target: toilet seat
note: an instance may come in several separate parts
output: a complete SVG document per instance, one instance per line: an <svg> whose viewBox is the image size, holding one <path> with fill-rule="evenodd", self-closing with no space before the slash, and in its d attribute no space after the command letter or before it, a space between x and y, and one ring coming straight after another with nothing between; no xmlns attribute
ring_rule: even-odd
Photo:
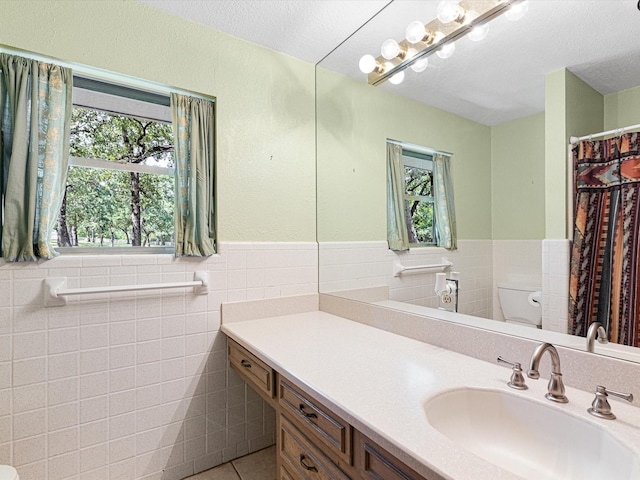
<svg viewBox="0 0 640 480"><path fill-rule="evenodd" d="M15 468L12 467L8 465L0 465L0 480L19 480L19 476Z"/></svg>

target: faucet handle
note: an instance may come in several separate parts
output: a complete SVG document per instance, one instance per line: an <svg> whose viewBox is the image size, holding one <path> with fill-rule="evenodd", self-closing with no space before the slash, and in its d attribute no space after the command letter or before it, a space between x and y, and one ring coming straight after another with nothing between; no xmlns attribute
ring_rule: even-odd
<svg viewBox="0 0 640 480"><path fill-rule="evenodd" d="M609 394L623 399L629 402L633 402L633 395L630 393L626 394L606 389L604 386L598 385L596 388L595 397L590 408L587 411L591 414L597 417L607 419L615 419L616 417L611 411L611 407L607 398Z"/></svg>
<svg viewBox="0 0 640 480"><path fill-rule="evenodd" d="M512 374L510 380L507 384L509 387L520 390L525 390L529 387L525 384L525 380L522 371L521 364L516 362L516 363L511 362L506 360L499 355L496 360L500 363L504 363L512 366Z"/></svg>

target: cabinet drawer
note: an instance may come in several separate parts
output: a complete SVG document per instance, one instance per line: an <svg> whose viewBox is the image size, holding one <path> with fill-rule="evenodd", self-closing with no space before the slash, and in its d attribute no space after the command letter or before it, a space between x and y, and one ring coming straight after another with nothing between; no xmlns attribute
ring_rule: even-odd
<svg viewBox="0 0 640 480"><path fill-rule="evenodd" d="M228 339L228 356L231 367L235 370L251 385L255 387L258 392L270 399L274 397L274 374L271 368L233 340Z"/></svg>
<svg viewBox="0 0 640 480"><path fill-rule="evenodd" d="M289 476L296 480L349 480L349 477L343 472L325 456L290 422L282 414L280 417L280 442L279 446L282 466L281 467Z"/></svg>
<svg viewBox="0 0 640 480"><path fill-rule="evenodd" d="M280 468L280 480L297 480L301 477L295 477L288 472L286 468L285 468L283 464Z"/></svg>
<svg viewBox="0 0 640 480"><path fill-rule="evenodd" d="M281 378L279 389L279 402L284 412L299 420L303 432L316 438L332 452L349 465L352 465L352 438L350 425L339 417L320 406L297 388Z"/></svg>
<svg viewBox="0 0 640 480"><path fill-rule="evenodd" d="M355 434L355 464L362 478L366 480L433 480L440 479L440 476L435 476L430 479L422 476L406 465L367 437L358 432Z"/></svg>

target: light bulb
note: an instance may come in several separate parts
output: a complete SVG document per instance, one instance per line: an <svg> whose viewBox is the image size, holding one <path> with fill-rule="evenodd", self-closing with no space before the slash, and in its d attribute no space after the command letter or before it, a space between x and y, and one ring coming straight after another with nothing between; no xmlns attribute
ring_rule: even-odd
<svg viewBox="0 0 640 480"><path fill-rule="evenodd" d="M405 76L405 72L403 71L402 71L398 73L389 78L389 82L395 85L399 84L403 81Z"/></svg>
<svg viewBox="0 0 640 480"><path fill-rule="evenodd" d="M419 21L413 21L407 26L405 34L407 41L413 44L420 42L424 38L425 34L425 27L423 23Z"/></svg>
<svg viewBox="0 0 640 480"><path fill-rule="evenodd" d="M444 45L436 51L436 53L440 58L445 59L450 57L454 53L455 49L455 43L449 43L445 45Z"/></svg>
<svg viewBox="0 0 640 480"><path fill-rule="evenodd" d="M470 10L465 13L463 24L464 25L468 25L479 17L479 13L473 10Z"/></svg>
<svg viewBox="0 0 640 480"><path fill-rule="evenodd" d="M417 60L412 64L410 68L414 71L419 73L425 71L428 65L428 57L424 57L418 60Z"/></svg>
<svg viewBox="0 0 640 480"><path fill-rule="evenodd" d="M394 75L389 78L389 82L396 85L402 82L404 79L405 74L404 71L402 71ZM391 70L395 67L394 66L391 62L386 62L384 66L384 71L386 72Z"/></svg>
<svg viewBox="0 0 640 480"><path fill-rule="evenodd" d="M479 25L472 28L468 35L469 39L475 42L483 40L488 34L489 29L487 24L482 24L484 25Z"/></svg>
<svg viewBox="0 0 640 480"><path fill-rule="evenodd" d="M372 55L364 55L359 62L359 68L363 73L368 74L374 71L377 63L375 59Z"/></svg>
<svg viewBox="0 0 640 480"><path fill-rule="evenodd" d="M395 40L391 39L386 39L383 43L381 47L381 54L385 59L390 60L396 57L400 52L400 48L398 44Z"/></svg>
<svg viewBox="0 0 640 480"><path fill-rule="evenodd" d="M459 19L464 15L464 9L459 5L458 0L442 0L439 4L437 8L437 16L438 20L444 24L446 24Z"/></svg>
<svg viewBox="0 0 640 480"><path fill-rule="evenodd" d="M519 2L514 4L509 7L505 13L506 18L511 21L516 21L520 19L527 13L528 9L528 0L523 0Z"/></svg>

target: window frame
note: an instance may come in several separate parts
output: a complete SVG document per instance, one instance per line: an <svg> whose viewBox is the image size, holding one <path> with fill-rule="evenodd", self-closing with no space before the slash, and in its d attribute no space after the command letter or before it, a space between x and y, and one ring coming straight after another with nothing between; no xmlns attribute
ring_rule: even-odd
<svg viewBox="0 0 640 480"><path fill-rule="evenodd" d="M418 151L404 145L402 145L402 153L403 167L406 168L407 166L431 172L433 180L433 155L428 153ZM435 199L433 195L426 196L416 195L411 195L406 192L406 180L403 191L403 201L416 201L429 203L432 205L433 217L432 234L433 242L425 242L409 243L409 249L414 248L437 247L435 205ZM432 184L432 192L433 190L433 182Z"/></svg>
<svg viewBox="0 0 640 480"><path fill-rule="evenodd" d="M130 116L162 123L172 124L172 117L170 105L170 95L165 93L158 93L135 87L130 87L115 82L99 80L81 75L74 75L72 101L73 108L83 108L102 111L118 115ZM117 171L137 172L146 174L175 176L175 168L163 167L139 164L122 164L96 158L70 156L68 166ZM150 254L174 254L175 250L173 246L121 247L53 247L56 251L63 255L82 255L93 254L97 255Z"/></svg>

